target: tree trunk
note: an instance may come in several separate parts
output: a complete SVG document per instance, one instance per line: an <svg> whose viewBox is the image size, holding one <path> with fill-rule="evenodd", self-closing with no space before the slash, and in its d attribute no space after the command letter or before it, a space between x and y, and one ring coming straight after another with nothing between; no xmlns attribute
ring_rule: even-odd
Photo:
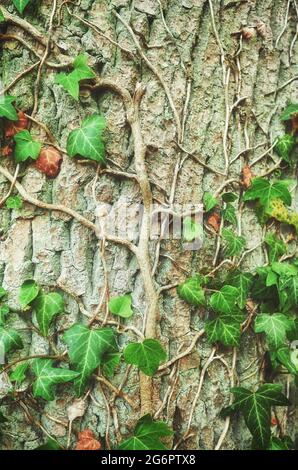
<svg viewBox="0 0 298 470"><path fill-rule="evenodd" d="M52 210L25 201L21 211L1 208L0 280L7 292L14 327L28 328L26 313L19 314L18 290L25 279L34 278L40 286L63 293L67 308L53 326L51 344L33 330L23 330L25 347L21 355L52 354L66 350L60 333L78 321L87 321L86 313L94 314L108 282L108 296L132 293L134 315L123 323L161 341L170 359L186 349L205 324L206 315L178 297L175 287L158 291L163 286L181 283L192 274L209 272L225 258L214 229L205 230L202 249L186 250L179 239L147 240L152 203L174 204L179 208L200 207L204 192L216 193L230 179L234 180L225 188L238 193L241 170L267 150L268 154L251 168L256 176L272 167L271 145L284 130L279 115L287 103L298 101L297 80L280 87L298 74L297 44L294 40L297 18L294 2L290 2L288 18L286 24L287 0L232 1L204 0L83 0L77 5L60 1L54 15L50 51L41 70L40 84L36 88L38 65L14 84L8 93L17 97L17 107L30 115L38 107L30 129L42 142L50 142L42 122L50 131L59 147L65 149L68 134L88 115L99 113L107 119L106 154L109 172L99 171L92 161L83 162L64 153L61 171L55 179L47 178L31 164L22 164L18 179L29 195L43 202L71 208L93 224L99 224L96 211L99 204L143 204L142 237L133 239L138 251L110 240L99 241L94 231L64 211ZM115 446L131 433L139 417L148 411L174 428L174 444L181 449L246 449L250 447L251 436L240 416L227 421L220 417L220 410L229 403L231 383L254 389L260 381L257 359L263 346L249 328L242 337L240 350L210 345L204 335L200 336L189 354L151 378L139 374L136 367L129 368L122 362L111 382L118 388L127 374L123 390L135 406L134 410L121 395L115 399L110 388L98 382L92 384L85 415L74 423L70 446L75 446L77 430L91 429L104 445ZM71 385L62 385L54 401L46 402L28 397L24 404L7 402L2 412L9 416L2 448L32 449L46 440L45 431L65 446L67 441L67 409L74 397ZM45 53L53 1L32 1L26 7L24 19L42 33L40 37L12 19L0 31L7 35L18 35L26 44L12 37L1 40L1 74L4 88ZM48 63L70 62L83 51L88 57L88 63L103 82L95 90L86 83L81 86L79 102L53 81L59 72ZM241 269L251 271L267 262L261 242L264 233L252 207L238 207L238 233L245 237L248 249L257 247L242 260ZM7 193L10 183L3 172L0 176L0 199ZM120 346L140 339L130 330L120 337ZM9 0L3 0L0 5L15 18L21 18ZM11 158L2 158L1 164L13 175L16 167ZM284 432L293 436L294 418L289 417ZM104 301L99 313L102 320L106 313ZM285 410L278 410L280 420L285 420ZM21 352L14 352L9 360L17 359ZM137 175L130 178L116 171ZM123 97L117 87L129 93ZM293 171L287 177L296 178Z"/></svg>

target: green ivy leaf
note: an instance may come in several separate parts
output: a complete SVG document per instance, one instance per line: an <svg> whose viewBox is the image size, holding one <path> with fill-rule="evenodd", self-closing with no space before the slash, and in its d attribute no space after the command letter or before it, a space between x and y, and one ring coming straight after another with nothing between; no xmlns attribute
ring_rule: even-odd
<svg viewBox="0 0 298 470"><path fill-rule="evenodd" d="M20 14L23 14L23 12L25 8L28 4L31 1L29 0L13 0L13 3L17 9Z"/></svg>
<svg viewBox="0 0 298 470"><path fill-rule="evenodd" d="M76 392L79 396L84 393L87 382L90 376L99 365L105 363L105 355L111 353L118 352L115 336L115 332L110 328L94 329L90 329L82 324L77 323L65 332L63 339L69 348L69 355L71 362L75 365L76 370L80 372L80 376L75 381L75 386Z"/></svg>
<svg viewBox="0 0 298 470"><path fill-rule="evenodd" d="M282 310L287 311L291 310L293 308L298 308L298 275L295 276L281 277L279 281L279 292L280 306Z"/></svg>
<svg viewBox="0 0 298 470"><path fill-rule="evenodd" d="M7 328L2 326L0 326L0 343L3 344L4 349L4 353L6 354L12 350L21 349L23 348L23 345L21 337L17 331L11 328Z"/></svg>
<svg viewBox="0 0 298 470"><path fill-rule="evenodd" d="M63 450L63 449L59 443L53 439L51 438L49 438L45 443L33 449L34 450L45 450L50 451Z"/></svg>
<svg viewBox="0 0 298 470"><path fill-rule="evenodd" d="M218 203L218 200L209 192L205 192L203 196L203 204L206 212L208 212L214 208Z"/></svg>
<svg viewBox="0 0 298 470"><path fill-rule="evenodd" d="M0 7L0 23L5 21L5 18L1 9Z"/></svg>
<svg viewBox="0 0 298 470"><path fill-rule="evenodd" d="M284 181L271 182L261 177L257 177L252 180L252 184L250 188L246 191L243 197L244 201L249 201L258 199L265 208L269 208L271 201L275 199L280 199L287 205L291 205L291 195L288 189L288 183Z"/></svg>
<svg viewBox="0 0 298 470"><path fill-rule="evenodd" d="M283 450L289 450L294 448L294 445L292 441L288 436L284 436L282 439L275 436L271 436L270 442L267 450L276 450L274 451Z"/></svg>
<svg viewBox="0 0 298 470"><path fill-rule="evenodd" d="M166 359L167 355L160 343L160 342L154 339L146 339L141 343L132 343L127 346L124 351L124 358L126 363L136 365L144 374L149 376L153 376L157 370L161 362Z"/></svg>
<svg viewBox="0 0 298 470"><path fill-rule="evenodd" d="M5 324L6 316L8 315L9 311L9 307L5 304L0 307L0 326L3 326Z"/></svg>
<svg viewBox="0 0 298 470"><path fill-rule="evenodd" d="M55 78L55 83L56 83L64 87L65 90L69 92L74 99L78 100L79 96L79 83L81 80L94 78L96 75L91 68L87 65L87 56L84 54L80 54L74 61L73 65L74 69L70 74L63 73L59 73Z"/></svg>
<svg viewBox="0 0 298 470"><path fill-rule="evenodd" d="M104 357L102 367L102 371L105 376L109 378L113 377L114 373L120 362L121 356L121 354L117 352L109 352L104 355Z"/></svg>
<svg viewBox="0 0 298 470"><path fill-rule="evenodd" d="M101 116L95 114L83 120L81 127L70 132L67 141L67 152L70 157L73 157L77 155L97 161L101 163L105 163L104 152L104 144L102 140L102 132L106 126L105 119Z"/></svg>
<svg viewBox="0 0 298 470"><path fill-rule="evenodd" d="M6 207L9 209L21 209L23 204L23 202L20 196L16 195L17 196L11 196L7 198L6 203Z"/></svg>
<svg viewBox="0 0 298 470"><path fill-rule="evenodd" d="M298 374L298 362L296 365L295 362L295 351L293 351L287 346L282 346L276 351L272 351L270 355L271 359L273 363L277 361L285 367L291 374L296 375Z"/></svg>
<svg viewBox="0 0 298 470"><path fill-rule="evenodd" d="M177 287L177 292L180 297L188 303L195 306L205 305L205 293L201 285L200 278L197 276L189 278L183 283Z"/></svg>
<svg viewBox="0 0 298 470"><path fill-rule="evenodd" d="M228 283L232 286L238 289L239 297L238 295L237 302L237 303L241 310L245 307L249 292L251 287L252 287L253 281L253 275L250 273L246 272L236 271L228 278Z"/></svg>
<svg viewBox="0 0 298 470"><path fill-rule="evenodd" d="M290 134L286 134L279 138L274 148L279 156L285 161L289 163L291 160L291 154L294 148L295 144L295 137Z"/></svg>
<svg viewBox="0 0 298 470"><path fill-rule="evenodd" d="M130 294L129 294L121 296L113 297L112 297L109 302L109 310L114 314L119 316L123 318L128 318L132 316L133 315L133 311L131 307L132 299Z"/></svg>
<svg viewBox="0 0 298 470"><path fill-rule="evenodd" d="M183 238L186 242L190 242L194 240L201 235L202 235L202 229L200 225L194 220L190 217L185 217L183 221Z"/></svg>
<svg viewBox="0 0 298 470"><path fill-rule="evenodd" d="M30 364L30 361L24 361L24 362L17 364L17 365L12 372L9 377L11 382L16 382L16 385L19 386L26 378L26 373Z"/></svg>
<svg viewBox="0 0 298 470"><path fill-rule="evenodd" d="M213 294L210 299L210 305L214 311L229 315L233 314L238 311L236 305L239 299L239 291L237 288L230 285L225 285L221 290Z"/></svg>
<svg viewBox="0 0 298 470"><path fill-rule="evenodd" d="M119 450L165 450L167 449L161 441L161 437L170 436L174 433L173 432L166 423L159 421L154 421L150 415L144 415L138 422L135 428L134 433L132 437L123 441L119 446Z"/></svg>
<svg viewBox="0 0 298 470"><path fill-rule="evenodd" d="M1 299L7 295L7 292L1 285L0 290L0 299Z"/></svg>
<svg viewBox="0 0 298 470"><path fill-rule="evenodd" d="M35 397L39 397L43 398L48 401L54 400L55 396L55 392L54 387L56 384L65 383L73 380L77 378L80 374L80 373L68 369L56 368L53 367L53 361L49 359L34 359L32 362L32 369L36 377L35 381L33 383L33 393Z"/></svg>
<svg viewBox="0 0 298 470"><path fill-rule="evenodd" d="M270 429L271 417L271 406L288 406L289 402L282 392L282 385L276 384L264 384L255 392L251 392L251 391L242 387L236 387L231 389L231 391L235 397L234 403L223 410L221 415L226 416L235 411L239 411L244 415L245 422L253 437L255 446L260 449L266 449L269 445L271 433Z"/></svg>
<svg viewBox="0 0 298 470"><path fill-rule="evenodd" d="M37 296L39 292L39 288L35 282L34 280L28 280L24 281L20 288L19 295L19 300L23 308L24 307L25 307L31 303Z"/></svg>
<svg viewBox="0 0 298 470"><path fill-rule="evenodd" d="M17 163L25 161L29 158L36 160L38 158L41 148L41 144L33 139L29 131L28 130L24 130L19 132L14 136L14 140L16 143L15 149L14 151L15 159Z"/></svg>
<svg viewBox="0 0 298 470"><path fill-rule="evenodd" d="M235 209L232 205L228 203L222 213L224 220L234 225L237 225L237 218Z"/></svg>
<svg viewBox="0 0 298 470"><path fill-rule="evenodd" d="M282 262L275 262L273 263L272 264L272 270L278 274L278 275L283 276L289 277L298 275L298 267L293 264Z"/></svg>
<svg viewBox="0 0 298 470"><path fill-rule="evenodd" d="M276 262L282 255L286 253L287 249L286 244L274 234L268 234L265 238L265 243L268 245L269 249L269 262L272 263Z"/></svg>
<svg viewBox="0 0 298 470"><path fill-rule="evenodd" d="M3 96L0 96L0 117L4 117L12 121L17 121L18 119L18 115L12 103L16 98L12 96L7 95L5 96L1 95Z"/></svg>
<svg viewBox="0 0 298 470"><path fill-rule="evenodd" d="M213 320L208 320L205 324L205 331L207 335L208 341L211 343L220 342L227 346L238 346L240 341L241 335L241 324L244 317L242 316L220 315ZM238 319L241 318L241 321Z"/></svg>
<svg viewBox="0 0 298 470"><path fill-rule="evenodd" d="M33 304L33 307L36 313L36 317L39 327L40 331L43 336L47 336L50 325L56 315L63 312L64 308L64 301L62 296L58 293L53 292L48 294L40 293L35 300Z"/></svg>
<svg viewBox="0 0 298 470"><path fill-rule="evenodd" d="M267 340L270 347L277 349L285 343L286 337L286 332L294 328L293 321L283 314L279 313L275 313L271 315L266 313L261 313L256 317L254 330L256 333L260 333L264 332Z"/></svg>
<svg viewBox="0 0 298 470"><path fill-rule="evenodd" d="M244 237L235 235L231 230L227 229L223 229L222 234L223 238L226 243L226 247L225 249L227 256L231 257L240 255L240 254L243 250L246 244L246 241Z"/></svg>
<svg viewBox="0 0 298 470"><path fill-rule="evenodd" d="M281 115L281 120L284 121L290 120L298 114L298 104L296 104L292 103L288 105Z"/></svg>
<svg viewBox="0 0 298 470"><path fill-rule="evenodd" d="M233 202L237 200L238 199L238 195L232 192L226 192L222 194L222 200L227 203Z"/></svg>

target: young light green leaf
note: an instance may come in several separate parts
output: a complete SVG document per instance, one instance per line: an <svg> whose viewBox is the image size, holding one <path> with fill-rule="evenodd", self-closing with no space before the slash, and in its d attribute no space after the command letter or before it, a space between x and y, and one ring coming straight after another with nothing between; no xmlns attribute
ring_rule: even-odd
<svg viewBox="0 0 298 470"><path fill-rule="evenodd" d="M16 382L17 387L18 386L22 384L26 378L26 373L30 364L30 361L25 361L18 364L17 365L12 372L9 377L11 382Z"/></svg>
<svg viewBox="0 0 298 470"><path fill-rule="evenodd" d="M233 314L238 311L236 305L238 301L239 297L239 291L237 288L230 285L225 285L221 290L213 294L210 299L210 305L214 311L229 315Z"/></svg>
<svg viewBox="0 0 298 470"><path fill-rule="evenodd" d="M211 343L220 342L227 346L238 346L240 341L241 333L241 320L239 323L239 317L235 317L231 315L219 315L216 319L212 320L208 320L205 324L205 331L207 335L208 341Z"/></svg>
<svg viewBox="0 0 298 470"><path fill-rule="evenodd" d="M243 250L246 244L246 241L244 237L235 235L231 230L227 229L223 229L222 234L223 238L226 243L226 247L225 249L227 256L231 257L240 255L240 254Z"/></svg>
<svg viewBox="0 0 298 470"><path fill-rule="evenodd" d="M5 21L5 18L1 9L0 7L0 23Z"/></svg>
<svg viewBox="0 0 298 470"><path fill-rule="evenodd" d="M286 134L281 137L278 140L274 148L279 156L285 161L289 163L291 160L291 154L294 148L295 144L295 139L293 135L289 134Z"/></svg>
<svg viewBox="0 0 298 470"><path fill-rule="evenodd" d="M21 209L23 204L23 202L20 196L16 195L17 196L11 196L7 198L6 203L6 207L9 209Z"/></svg>
<svg viewBox="0 0 298 470"><path fill-rule="evenodd" d="M152 339L146 339L141 343L132 343L127 346L124 351L124 358L126 363L131 364L138 366L141 371L146 375L153 376L157 370L161 362L165 360L167 356L159 341Z"/></svg>
<svg viewBox="0 0 298 470"><path fill-rule="evenodd" d="M106 126L104 118L99 115L92 115L83 120L81 127L70 132L67 141L67 152L71 158L77 155L97 161L103 164L105 163L104 152L104 144L102 140L102 132Z"/></svg>
<svg viewBox="0 0 298 470"><path fill-rule="evenodd" d="M13 350L20 349L24 346L23 345L21 337L17 331L11 328L0 326L0 343L3 345L5 354Z"/></svg>
<svg viewBox="0 0 298 470"><path fill-rule="evenodd" d="M286 253L287 249L286 244L274 234L270 233L272 234L268 234L265 238L265 241L269 248L269 252L268 256L269 258L269 262L272 263L276 262L282 255Z"/></svg>
<svg viewBox="0 0 298 470"><path fill-rule="evenodd" d="M19 132L14 136L14 140L16 143L15 149L14 151L15 159L17 163L25 161L29 158L36 160L38 158L41 148L41 143L34 140L28 130L24 130Z"/></svg>
<svg viewBox="0 0 298 470"><path fill-rule="evenodd" d="M255 322L255 332L260 333L264 332L267 340L270 347L277 349L285 343L286 337L286 332L291 330L294 326L292 320L285 315L280 313L275 313L271 315L266 313L262 313L257 316Z"/></svg>
<svg viewBox="0 0 298 470"><path fill-rule="evenodd" d="M194 220L190 217L185 217L183 221L183 238L186 242L190 242L194 240L201 235L202 235L202 229L200 225Z"/></svg>
<svg viewBox="0 0 298 470"><path fill-rule="evenodd" d="M241 310L245 307L249 292L251 287L252 287L253 281L253 276L251 273L247 272L235 271L228 279L228 283L232 286L238 289L239 296L237 300L237 303Z"/></svg>
<svg viewBox="0 0 298 470"><path fill-rule="evenodd" d="M43 336L47 336L50 325L56 315L63 312L64 308L64 301L62 296L58 293L53 292L48 294L40 293L35 300L33 304L33 307L36 313L36 317L39 327L40 331Z"/></svg>
<svg viewBox="0 0 298 470"><path fill-rule="evenodd" d="M25 8L28 4L31 1L29 0L13 0L13 3L17 9L20 14L23 14L23 12Z"/></svg>
<svg viewBox="0 0 298 470"><path fill-rule="evenodd" d="M35 282L34 280L28 280L24 281L20 288L19 295L19 300L23 308L24 307L25 307L31 303L37 296L39 292L39 288Z"/></svg>
<svg viewBox="0 0 298 470"><path fill-rule="evenodd" d="M109 302L109 310L114 314L119 316L123 318L128 318L132 316L133 312L131 307L132 301L131 295L127 294L122 296L112 297Z"/></svg>
<svg viewBox="0 0 298 470"><path fill-rule="evenodd" d="M174 433L173 432L166 423L159 421L154 421L150 415L144 415L138 422L135 428L134 433L132 437L123 441L119 446L119 450L163 450L167 449L161 441L161 437L170 436Z"/></svg>
<svg viewBox="0 0 298 470"><path fill-rule="evenodd" d="M71 95L74 99L78 100L79 96L79 84L80 80L87 79L91 79L96 76L92 69L87 65L87 56L84 54L80 54L75 60L73 64L74 68L72 72L68 74L64 73L59 73L56 77L54 82L64 87Z"/></svg>
<svg viewBox="0 0 298 470"><path fill-rule="evenodd" d="M12 104L13 101L15 101L15 97L7 95L5 96L1 96L0 103L0 117L4 117L12 121L16 121L18 120L18 116L17 112Z"/></svg>
<svg viewBox="0 0 298 470"><path fill-rule="evenodd" d="M68 369L56 368L53 367L53 361L49 359L34 359L32 362L32 369L36 377L35 381L33 383L33 393L35 397L40 397L45 399L49 401L54 400L55 396L55 391L54 387L56 384L65 383L73 380L77 378L80 374L80 373Z"/></svg>
<svg viewBox="0 0 298 470"><path fill-rule="evenodd" d="M271 182L261 177L257 177L252 180L252 184L250 188L246 191L243 197L244 201L249 201L258 199L265 208L269 208L270 202L274 199L280 199L287 205L291 205L291 195L288 189L288 183L284 181Z"/></svg>
<svg viewBox="0 0 298 470"><path fill-rule="evenodd" d="M63 339L69 348L69 355L71 362L75 365L76 370L80 372L80 376L75 381L75 387L76 391L79 396L84 393L87 382L89 378L94 371L100 364L104 364L106 355L108 360L108 354L118 352L115 336L115 332L110 328L94 329L90 329L82 324L77 323L64 333Z"/></svg>
<svg viewBox="0 0 298 470"><path fill-rule="evenodd" d="M264 384L255 392L251 392L251 391L242 387L236 387L231 389L231 392L235 395L235 400L232 405L229 406L222 411L222 416L226 416L235 411L240 411L243 415L247 426L251 433L252 434L255 446L260 449L266 449L269 445L271 433L270 429L271 417L271 406L288 406L289 402L282 392L282 385L276 384Z"/></svg>
<svg viewBox="0 0 298 470"><path fill-rule="evenodd" d="M208 212L214 208L218 203L218 200L209 192L205 192L203 196L203 202L205 211Z"/></svg>
<svg viewBox="0 0 298 470"><path fill-rule="evenodd" d="M281 115L281 120L283 121L287 121L297 116L298 114L298 104L292 103L288 105Z"/></svg>
<svg viewBox="0 0 298 470"><path fill-rule="evenodd" d="M200 278L198 277L194 277L186 279L186 281L177 287L177 292L180 297L188 303L195 306L205 305L205 293L201 285Z"/></svg>
<svg viewBox="0 0 298 470"><path fill-rule="evenodd" d="M234 225L237 225L237 218L235 209L232 205L228 203L222 213L223 217L223 219L229 222Z"/></svg>

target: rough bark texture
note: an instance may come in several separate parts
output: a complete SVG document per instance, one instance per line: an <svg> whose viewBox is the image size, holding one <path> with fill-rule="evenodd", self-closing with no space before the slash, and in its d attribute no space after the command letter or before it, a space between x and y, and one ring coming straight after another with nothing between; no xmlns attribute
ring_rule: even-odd
<svg viewBox="0 0 298 470"><path fill-rule="evenodd" d="M223 140L225 134L226 104L230 106L240 98L245 97L230 115L226 148L230 161L244 148L266 144L248 153L248 161L252 161L266 149L283 130L278 115L288 101L298 101L297 80L275 94L276 89L298 73L297 41L289 58L289 52L296 28L296 14L292 2L287 27L276 47L276 41L284 25L287 4L286 0L212 1L216 28L224 51L226 70L230 71L229 86L224 89L219 45L214 33L209 0L162 0L164 18L172 36L166 31L158 0L82 0L77 8L69 3L69 8L79 16L94 22L101 31L135 53L133 58L62 9L60 27L56 14L53 37L64 54L73 57L84 50L89 56L89 62L100 77L109 78L128 89L132 95L138 81L147 87L140 106L141 132L147 148L146 160L154 199L168 201L177 162L187 156L177 146L177 127L162 84L138 55L130 34L125 27L112 13L114 9L131 25L147 57L158 70L169 88L181 120L186 119L183 147L217 170L223 171L225 162ZM26 203L22 212L1 209L0 279L9 292L9 306L18 310L17 292L24 279L32 277L43 286L51 288L58 284L81 299L87 311L93 312L99 302L104 283L103 269L96 235L66 214L43 210ZM60 146L65 148L67 135L87 115L97 111L107 118L107 155L124 171L135 172L134 145L121 99L108 91L92 93L85 88L78 104L59 86L54 84L55 70L45 67L43 71L36 118L51 130ZM30 194L44 201L69 206L95 223L95 205L91 192L96 170L93 164L82 164L64 155L60 175L54 180L47 179L30 164L22 169L21 182ZM158 411L171 380L175 381L170 398L160 417L173 424L176 442L184 434L202 369L212 349L203 335L192 354L182 359L170 378L170 369L154 379L154 409ZM230 378L226 366L216 359L208 368L191 423L191 437L181 444L182 449L214 449L226 422L219 417L220 410L229 402ZM193 336L205 324L197 309L190 309L172 288L161 293L156 334L172 358L189 345ZM111 296L132 292L135 315L125 323L141 329L147 304L141 275L135 257L124 247L108 243L106 253ZM157 286L184 281L186 274L211 269L216 245L216 238L206 232L202 251L183 251L180 241L163 241L155 279ZM200 205L204 191L216 192L226 177L210 172L190 156L183 161L177 180L175 203ZM60 397L49 403L35 402L33 416L50 434L67 442L67 428L49 417L67 422L66 407L74 401L70 386L60 388ZM27 420L21 407L9 407L10 422L3 443L4 448L31 449L46 439L41 429ZM96 201L109 203L129 199L132 203L141 201L139 187L133 180L121 179L101 174L95 186ZM18 41L2 42L1 73L4 87L37 58ZM74 431L90 427L104 441L108 416L103 391L109 397L110 391L95 384L91 394L97 401L90 400L84 417L74 422ZM255 335L248 330L244 335L237 357L236 369L241 385L249 387L257 383L258 373L241 382L255 368L245 369L258 355ZM139 414L120 398L114 403L119 425L118 435L111 415L109 431L112 445L131 432ZM233 420L221 447L227 449L249 449L251 437L242 419ZM29 113L33 106L33 88L36 74L33 70L9 92L18 97L17 105ZM27 9L26 18L46 36L52 1L33 2ZM252 209L245 208L240 227L250 249L261 241L262 230ZM65 329L83 316L74 297L64 292L67 308L56 324ZM26 353L33 354L50 353L48 343L34 332L26 331ZM250 40L243 40L241 53L235 57L239 44L239 31L243 25L255 26L262 23L263 30ZM139 403L139 375L133 367L124 389L135 403ZM266 261L261 246L246 257L242 269L252 269ZM6 32L21 34L41 55L44 50L32 37L11 24ZM238 178L244 161L240 157L230 168L229 178ZM267 169L271 160L268 156L253 167L256 175ZM231 367L232 351L221 347L218 352ZM123 364L113 380L116 386L121 383L125 369ZM0 189L4 196L9 186L6 178L0 177ZM13 325L23 327L22 316L15 314ZM294 419L289 419L287 432L293 434ZM154 260L156 242L151 241L150 250ZM128 332L124 341L135 340L133 333ZM2 1L5 7L13 12L10 1ZM188 89L190 93L187 109L183 115ZM36 133L43 132L39 126L33 126ZM58 340L58 349L66 347Z"/></svg>

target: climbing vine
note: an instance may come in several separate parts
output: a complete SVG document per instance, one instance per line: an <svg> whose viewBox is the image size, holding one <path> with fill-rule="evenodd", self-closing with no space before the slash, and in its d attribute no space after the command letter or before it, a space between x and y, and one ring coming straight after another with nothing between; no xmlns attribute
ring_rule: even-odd
<svg viewBox="0 0 298 470"><path fill-rule="evenodd" d="M3 139L0 173L10 184L9 190L0 203L8 211L22 211L25 203L60 214L67 214L92 232L97 238L105 276L101 299L94 312L87 311L80 298L57 283L54 289L38 284L33 278L24 279L18 291L19 311L11 312L9 301L9 286L0 287L0 342L4 349L5 361L0 372L11 385L1 403L0 428L10 417L5 415L5 404L12 403L22 406L30 417L25 401L32 397L48 402L59 397L62 383L76 398L68 414L69 439L66 445L52 436L45 436L44 448L54 449L71 446L72 422L84 415L86 403L94 386L101 383L111 394L111 407L116 399L121 399L136 412L136 404L123 389L131 370L138 369L140 378L140 401L139 418L130 436L117 435L117 449L164 449L181 445L190 437L193 414L200 395L207 369L214 360L219 359L227 369L231 383L230 396L219 417L226 423L217 445L221 447L231 423L241 414L252 437L252 449L292 449L293 443L277 422L277 430L272 432L272 422L276 407L287 407L292 405L279 379L282 374L291 375L297 385L298 364L293 345L298 339L298 258L297 253L298 215L293 208L293 196L297 182L285 177L286 171L297 169L298 103L289 103L279 116L286 130L260 158L274 152L273 164L262 174L254 174L254 165L259 159L249 164L248 160L238 176L231 178L228 140L229 120L244 98L239 95L232 107L227 104L225 128L223 132L223 168L217 169L195 157L196 164L221 178L219 187L213 192L205 191L203 197L204 236L214 239L214 260L199 272L185 273L183 281L158 286L155 276L162 236L157 242L156 261L151 254L150 230L153 196L146 158L147 149L142 132L140 106L147 87L137 82L133 93L115 81L101 77L89 63L87 53L81 53L72 59L56 51L50 34L63 12L80 20L89 28L100 33L97 26L78 16L72 2L53 1L47 38L25 19L31 0L12 0L15 9L0 7L0 26L4 31L10 23L24 30L43 47L43 55L38 54L38 62L21 74L0 93L0 114ZM32 165L48 178L58 177L64 157L74 159L74 165L84 162L97 167L96 180L107 173L117 178L133 179L139 185L143 207L143 214L138 241L134 242L105 232L104 213L98 215L98 223L65 205L46 202L33 197L20 181L26 169ZM100 113L89 113L67 134L66 149L62 147L46 124L36 119L40 94L40 84L43 71L46 66L54 70L54 82L61 92L79 103L84 91L92 93L110 91L121 99L132 137L135 173L128 173L114 166L106 154L106 145L109 139L108 124ZM193 353L198 342L203 336L210 345L212 351L202 367L198 388L190 409L189 420L184 435L176 436L170 424L159 419L163 409L155 409L153 378L164 372L174 376L180 360ZM162 293L174 289L178 297L203 319L203 328L194 335L190 346L184 346L172 358L158 336L159 304ZM119 296L110 296L105 251L110 242L125 247L138 263L146 299L146 310L142 329L126 321L134 319L135 311L130 290ZM195 156L183 148L186 114L181 118L170 90L158 69L151 63L131 26L117 10L113 10L113 16L127 31L134 47L130 49L108 38L123 53L142 60L161 85L174 120L177 148L189 158ZM259 347L258 386L254 389L243 388L236 374L237 350L242 347L246 330L254 331ZM23 355L24 341L22 330L11 325L11 313L16 313L31 331L47 340L50 354ZM244 210L254 211L263 229L263 238L256 247L248 248L246 239L241 232L241 215ZM34 102L31 111L21 109L21 97L12 94L15 83L37 68L34 90ZM66 328L57 329L57 319L65 314L65 298L72 295L80 309L83 319ZM202 228L194 219L194 211L184 218L182 242L191 242L202 235ZM230 69L215 26L212 0L209 5L214 33L220 51L224 86L228 89ZM104 445L85 429L80 437L78 448L110 448L108 429ZM252 271L247 270L246 257L261 246L268 262ZM183 162L179 156L169 206L174 215L175 184ZM259 24L248 34L247 30L239 33L240 40L250 40L253 34L265 34ZM114 385L115 372L124 364L127 370L121 384ZM232 365L227 364L224 351L233 352ZM170 384L164 403L171 397L172 389Z"/></svg>

